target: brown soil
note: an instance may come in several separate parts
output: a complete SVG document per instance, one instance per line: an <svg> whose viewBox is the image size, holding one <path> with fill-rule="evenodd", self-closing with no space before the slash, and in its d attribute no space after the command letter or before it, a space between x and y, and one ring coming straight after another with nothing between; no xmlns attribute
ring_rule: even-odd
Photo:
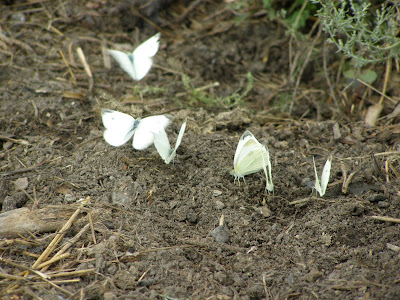
<svg viewBox="0 0 400 300"><path fill-rule="evenodd" d="M89 229L66 251L70 254L42 271L50 276L45 279L30 271L23 280L24 268L31 268L56 235L54 230L47 232L32 231L0 239L0 298L12 299L400 299L400 236L398 220L384 221L382 217L400 218L399 169L399 126L393 103L386 101L377 127L366 127L363 121L366 108L380 96L369 90L347 91L337 106L329 97L329 90L322 68L322 41L316 42L315 55L309 62L297 62L297 71L305 67L293 101L296 76L290 73L289 52L290 37L284 34L285 28L262 15L250 17L237 25L226 3L192 1L193 10L177 2L166 8L151 5L141 9L141 18L133 4L110 1L69 1L16 1L1 6L1 61L0 82L1 98L0 207L4 213L23 207L33 209L71 207L63 216L63 225L79 206L79 199L90 198L50 257L89 223ZM100 108L116 109L136 117L166 113L175 116L168 132L173 144L183 120L188 117L188 126L174 164L165 165L153 146L144 151L135 151L129 144L114 149L103 140ZM265 178L262 172L250 175L238 186L230 172L238 139L247 128L270 150L275 191L270 195L265 189ZM153 22L162 33L161 46L152 69L142 81L134 82L112 60L110 69L101 50L125 42L130 50L155 32ZM217 106L194 99L182 83L182 74L189 75L193 88L204 88L202 94L221 99L246 88L248 71L256 75L254 87L239 107L229 108L232 102ZM330 182L325 197L317 197L312 191L314 176L312 157L316 158L319 174L330 154L333 158ZM223 214L229 241L217 243L211 235ZM328 44L328 68L335 79L339 58ZM82 48L93 76L93 86L75 50ZM394 98L399 95L398 73L394 73L387 90ZM311 42L294 42L293 52L306 54ZM382 87L385 68L376 64L375 69L381 79L373 86ZM62 272L84 271L63 276Z"/></svg>

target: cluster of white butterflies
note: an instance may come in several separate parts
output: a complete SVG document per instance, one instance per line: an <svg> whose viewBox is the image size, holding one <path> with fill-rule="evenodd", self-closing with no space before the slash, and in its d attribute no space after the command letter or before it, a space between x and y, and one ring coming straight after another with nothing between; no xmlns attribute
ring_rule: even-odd
<svg viewBox="0 0 400 300"><path fill-rule="evenodd" d="M158 152L167 165L176 157L176 151L180 144L186 128L186 119L182 125L178 136L174 148L171 148L165 129L171 123L171 119L169 116L163 115L152 116L141 119L135 119L130 115L113 110L106 109L102 109L102 119L104 127L106 128L103 134L105 141L111 145L117 147L123 145L133 137L132 144L133 148L139 150L143 150L154 144Z"/></svg>
<svg viewBox="0 0 400 300"><path fill-rule="evenodd" d="M138 150L143 150L154 144L158 152L167 165L175 158L177 149L181 143L186 127L187 119L182 125L175 144L175 148L171 148L168 137L165 130L171 121L169 116L162 115L152 116L142 119L135 119L129 115L114 110L102 109L102 118L105 129L103 137L110 145L118 147L124 144L133 136L132 147ZM244 176L263 170L266 177L266 188L269 192L273 192L274 188L272 180L272 171L269 152L268 148L260 143L258 141L250 131L246 131L240 138L235 154L233 163L234 168L230 173L240 182L241 177L244 181ZM145 77L151 68L153 59L159 48L160 33L157 33L137 47L132 53L126 53L115 50L108 50L108 52L118 63L123 70L134 80L138 81ZM321 180L319 180L314 161L314 167L316 179L314 187L321 197L325 194L329 180L332 157L327 160L322 173Z"/></svg>
<svg viewBox="0 0 400 300"><path fill-rule="evenodd" d="M174 148L172 148L165 130L171 122L171 117L164 115L159 115L135 119L130 115L113 110L106 109L102 109L102 119L105 129L103 136L106 142L113 146L117 147L123 145L133 137L132 142L132 147L138 150L143 150L154 144L159 154L167 165L175 158L177 149L180 145L186 128L187 118L181 126ZM240 179L244 180L244 176L263 170L266 178L266 188L269 192L273 192L274 188L272 177L272 167L268 148L260 143L248 129L240 138L234 157L232 174L240 183ZM325 165L322 173L321 180L319 180L314 161L314 167L316 179L314 187L321 197L324 195L329 181L332 157L329 157Z"/></svg>
<svg viewBox="0 0 400 300"><path fill-rule="evenodd" d="M269 192L273 192L274 188L272 177L272 170L268 148L260 143L258 141L251 132L247 130L241 137L236 150L233 164L234 168L231 173L238 181L245 176L263 170L266 177L266 188ZM322 173L321 180L319 180L314 160L313 158L315 175L316 178L314 187L321 197L325 194L327 186L329 181L332 157L329 157L325 165Z"/></svg>

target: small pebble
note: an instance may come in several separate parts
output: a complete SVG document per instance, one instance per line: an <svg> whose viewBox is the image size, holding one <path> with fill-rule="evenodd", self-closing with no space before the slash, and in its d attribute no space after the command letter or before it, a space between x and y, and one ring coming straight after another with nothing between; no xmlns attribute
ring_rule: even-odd
<svg viewBox="0 0 400 300"><path fill-rule="evenodd" d="M25 23L26 19L25 14L21 12L18 12L11 15L11 20L14 22Z"/></svg>
<svg viewBox="0 0 400 300"><path fill-rule="evenodd" d="M341 139L342 135L341 137L340 127L339 129L339 124L337 123L336 122L333 126L333 135L335 140L337 140Z"/></svg>
<svg viewBox="0 0 400 300"><path fill-rule="evenodd" d="M314 268L313 267L309 273L304 276L304 280L308 282L314 282L323 275L322 274L319 270L318 270Z"/></svg>
<svg viewBox="0 0 400 300"><path fill-rule="evenodd" d="M9 149L13 146L13 142L9 141L5 142L3 145L3 149L5 150Z"/></svg>
<svg viewBox="0 0 400 300"><path fill-rule="evenodd" d="M196 224L198 221L198 214L194 212L189 212L186 217L187 220L192 224Z"/></svg>
<svg viewBox="0 0 400 300"><path fill-rule="evenodd" d="M223 192L219 190L214 190L213 192L213 196L216 197L220 196L220 194L221 196Z"/></svg>
<svg viewBox="0 0 400 300"><path fill-rule="evenodd" d="M66 195L65 193L64 200L66 203L72 203L76 201L76 198L71 194L67 193Z"/></svg>
<svg viewBox="0 0 400 300"><path fill-rule="evenodd" d="M304 148L302 147L304 147L308 149L309 148L309 144L308 140L307 140L303 138L303 140L302 138L299 142L300 147Z"/></svg>
<svg viewBox="0 0 400 300"><path fill-rule="evenodd" d="M223 202L218 200L216 200L215 203L215 208L218 210L223 210L221 209L225 208L225 206Z"/></svg>
<svg viewBox="0 0 400 300"><path fill-rule="evenodd" d="M113 191L111 195L112 203L115 204L127 205L131 204L131 198L132 198L130 194L126 192L119 192Z"/></svg>
<svg viewBox="0 0 400 300"><path fill-rule="evenodd" d="M284 141L277 141L274 145L275 148L283 149L287 149L288 147L288 142Z"/></svg>
<svg viewBox="0 0 400 300"><path fill-rule="evenodd" d="M386 197L383 195L374 195L370 197L367 199L371 202L377 202L386 200Z"/></svg>
<svg viewBox="0 0 400 300"><path fill-rule="evenodd" d="M24 178L19 178L14 182L17 187L23 190L25 190L28 186L28 181L27 177L22 177Z"/></svg>
<svg viewBox="0 0 400 300"><path fill-rule="evenodd" d="M272 214L271 210L266 206L264 206L266 205L262 206L256 209L257 210L265 217L270 217Z"/></svg>
<svg viewBox="0 0 400 300"><path fill-rule="evenodd" d="M389 207L389 203L386 201L379 201L378 203L378 207L381 208L385 208Z"/></svg>
<svg viewBox="0 0 400 300"><path fill-rule="evenodd" d="M117 299L117 295L115 293L111 292L105 292L103 295L103 299L106 300L112 300Z"/></svg>
<svg viewBox="0 0 400 300"><path fill-rule="evenodd" d="M221 243L227 243L229 240L229 236L227 228L224 226L218 226L211 232L211 236L213 237L216 242Z"/></svg>

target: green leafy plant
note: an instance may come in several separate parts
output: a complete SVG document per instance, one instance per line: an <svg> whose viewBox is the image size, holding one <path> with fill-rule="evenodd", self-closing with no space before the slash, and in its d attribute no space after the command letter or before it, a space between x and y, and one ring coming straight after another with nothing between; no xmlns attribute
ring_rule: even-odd
<svg viewBox="0 0 400 300"><path fill-rule="evenodd" d="M389 6L382 4L379 9L373 10L369 1L361 1L358 3L352 0L347 1L341 0L340 2L333 0L311 0L321 5L321 9L317 13L321 20L323 25L323 30L330 35L329 41L336 45L339 52L343 53L347 56L354 59L356 67L360 67L366 64L380 62L393 58L399 59L400 51L400 39L397 37L399 25L399 13L394 6Z"/></svg>
<svg viewBox="0 0 400 300"><path fill-rule="evenodd" d="M317 5L314 4L307 0L297 0L286 10L281 8L280 16L284 25L288 28L290 32L296 32L305 26L307 21L311 15L314 15L317 10Z"/></svg>
<svg viewBox="0 0 400 300"><path fill-rule="evenodd" d="M232 94L226 97L216 97L206 92L201 89L197 89L192 86L190 77L186 75L182 75L182 81L189 95L189 105L197 105L202 104L208 106L220 107L229 108L241 105L244 99L252 89L253 87L254 78L251 73L247 73L247 84L243 91L241 87Z"/></svg>
<svg viewBox="0 0 400 300"><path fill-rule="evenodd" d="M265 13L271 21L276 20L283 23L290 31L296 31L301 28L304 27L309 16L314 14L317 8L316 5L307 0L297 0L293 2L289 8L282 7L280 1L270 0L240 0L234 1L229 5L231 9L236 15L235 21L237 24L253 16L257 16Z"/></svg>

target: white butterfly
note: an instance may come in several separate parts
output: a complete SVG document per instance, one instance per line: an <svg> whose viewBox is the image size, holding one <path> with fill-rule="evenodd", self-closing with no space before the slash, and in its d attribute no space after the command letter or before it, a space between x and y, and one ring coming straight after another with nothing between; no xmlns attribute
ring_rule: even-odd
<svg viewBox="0 0 400 300"><path fill-rule="evenodd" d="M263 168L266 178L266 188L269 192L273 192L274 188L274 186L272 180L272 166L270 160L269 152L268 147L263 145L263 149L264 155L262 156L263 162Z"/></svg>
<svg viewBox="0 0 400 300"><path fill-rule="evenodd" d="M157 33L137 47L131 54L129 53L127 54L123 52L115 50L108 50L108 52L119 64L122 69L133 79L137 81L141 80L148 73L151 68L153 62L153 58L159 49L159 45L160 33Z"/></svg>
<svg viewBox="0 0 400 300"><path fill-rule="evenodd" d="M316 178L314 187L321 197L325 194L327 186L329 181L331 165L332 160L332 156L330 156L327 160L323 169L321 177L321 183L320 183L317 172L314 158L313 159L315 175Z"/></svg>
<svg viewBox="0 0 400 300"><path fill-rule="evenodd" d="M168 164L173 160L176 155L176 151L180 144L181 144L182 138L186 128L187 118L181 126L174 148L171 148L168 138L168 137L164 129L160 130L159 132L155 134L154 143L155 146L159 154L164 160L166 164Z"/></svg>
<svg viewBox="0 0 400 300"><path fill-rule="evenodd" d="M251 132L247 130L241 137L238 144L235 154L234 159L234 169L231 173L235 178L239 180L245 176L259 171L263 169L265 173L267 182L266 187L269 191L273 191L272 172L268 148L258 142L258 141Z"/></svg>
<svg viewBox="0 0 400 300"><path fill-rule="evenodd" d="M102 109L102 119L104 127L106 128L103 134L105 141L111 145L117 147L125 144L133 135L132 147L138 150L142 150L147 148L154 143L154 134L164 129L169 125L171 121L167 116L163 115L152 116L141 119L135 119L129 115L117 111L106 109Z"/></svg>

